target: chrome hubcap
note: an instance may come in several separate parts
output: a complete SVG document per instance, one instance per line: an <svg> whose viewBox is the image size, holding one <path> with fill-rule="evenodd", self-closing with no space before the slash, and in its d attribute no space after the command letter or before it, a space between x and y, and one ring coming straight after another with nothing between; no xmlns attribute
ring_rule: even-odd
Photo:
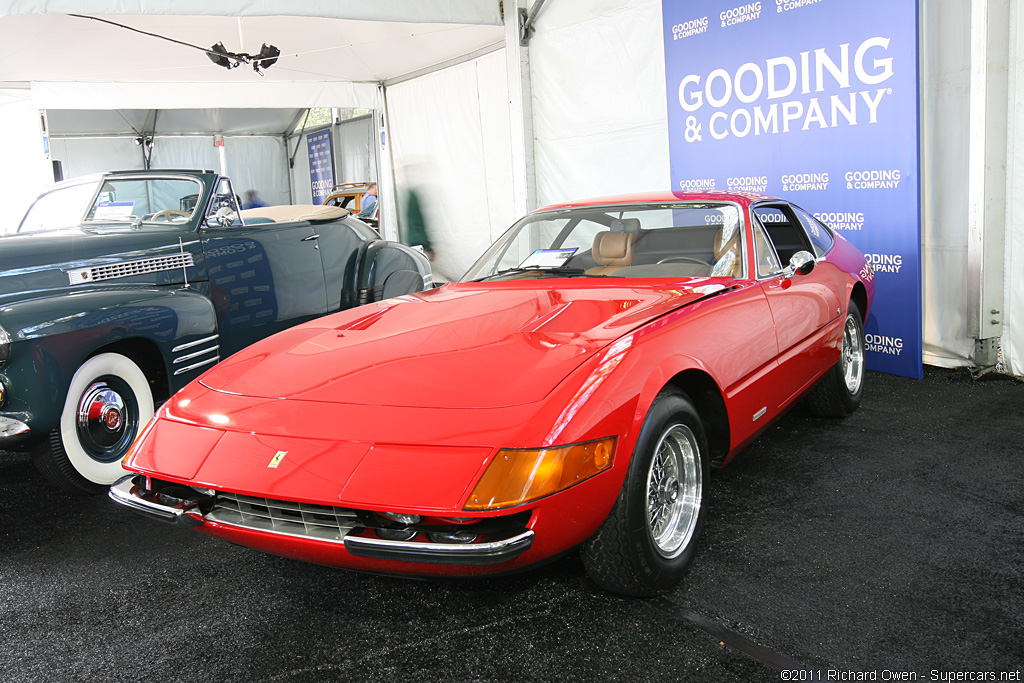
<svg viewBox="0 0 1024 683"><path fill-rule="evenodd" d="M83 393L78 404L76 422L76 429L79 442L90 457L101 462L112 462L121 457L130 445L136 431L137 417L132 417L138 411L134 404L125 400L125 396L133 398L130 389L118 387L118 382L98 380L88 387Z"/></svg>
<svg viewBox="0 0 1024 683"><path fill-rule="evenodd" d="M702 484L699 452L693 432L683 424L676 424L669 427L659 438L647 477L647 498L648 530L658 553L668 559L676 558L686 549L695 531L702 500Z"/></svg>
<svg viewBox="0 0 1024 683"><path fill-rule="evenodd" d="M863 340L852 315L848 315L846 322L843 339L841 355L842 370L847 390L852 394L856 394L859 390L863 378L864 366L864 349Z"/></svg>

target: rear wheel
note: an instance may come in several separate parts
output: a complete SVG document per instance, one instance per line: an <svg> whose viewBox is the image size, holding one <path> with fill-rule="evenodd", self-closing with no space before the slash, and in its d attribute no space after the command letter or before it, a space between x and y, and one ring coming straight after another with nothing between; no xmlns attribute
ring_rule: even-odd
<svg viewBox="0 0 1024 683"><path fill-rule="evenodd" d="M859 407L863 393L865 369L865 342L861 314L856 304L851 300L845 322L840 358L819 383L807 396L804 403L809 412L820 417L844 417L852 413Z"/></svg>
<svg viewBox="0 0 1024 683"><path fill-rule="evenodd" d="M144 373L132 360L118 353L103 353L88 359L73 376L58 425L50 434L48 440L38 445L34 452L36 466L50 482L67 491L78 493L99 493L125 473L120 462L141 429L154 414L153 396Z"/></svg>
<svg viewBox="0 0 1024 683"><path fill-rule="evenodd" d="M703 499L708 479L708 448L702 422L686 394L670 388L658 395L645 420L623 487L612 511L599 529L582 547L582 557L589 575L596 584L609 591L630 596L650 596L677 584L693 560L704 517Z"/></svg>

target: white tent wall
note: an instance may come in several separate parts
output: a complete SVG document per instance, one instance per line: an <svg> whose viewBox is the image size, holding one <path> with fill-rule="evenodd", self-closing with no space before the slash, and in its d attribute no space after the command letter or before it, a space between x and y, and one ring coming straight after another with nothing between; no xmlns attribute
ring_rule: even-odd
<svg viewBox="0 0 1024 683"><path fill-rule="evenodd" d="M3 162L0 166L0 234L15 231L31 202L46 185L52 182L52 172L50 164L44 153L41 135L39 111L33 106L28 90L0 90L0 149L0 158Z"/></svg>
<svg viewBox="0 0 1024 683"><path fill-rule="evenodd" d="M922 244L922 262L925 363L948 367L969 365L975 342L968 335L968 211L968 176L970 104L970 4L959 0L938 0L920 5L921 120Z"/></svg>
<svg viewBox="0 0 1024 683"><path fill-rule="evenodd" d="M272 136L224 136L226 173L231 178L236 192L240 195L246 190L255 189L266 203L290 203L284 146L281 138ZM83 138L56 138L51 141L52 158L62 161L65 178L112 170L136 170L144 168L141 149L132 137L87 137ZM192 169L207 169L222 172L219 149L214 145L214 136L189 136L159 135L155 137L150 163L151 168Z"/></svg>
<svg viewBox="0 0 1024 683"><path fill-rule="evenodd" d="M61 162L65 179L111 170L127 170L142 169L144 165L141 148L129 137L100 137L63 139L55 136L51 141L51 158Z"/></svg>
<svg viewBox="0 0 1024 683"><path fill-rule="evenodd" d="M334 127L334 152L336 172L335 183L347 183L377 180L376 149L374 142L375 129L372 116L364 116L343 121Z"/></svg>
<svg viewBox="0 0 1024 683"><path fill-rule="evenodd" d="M421 201L432 246L436 254L433 267L439 279L458 279L487 246L516 219L511 194L511 149L504 51L498 51L472 61L389 87L387 93L391 145L398 202L399 224L403 223L409 189L415 189Z"/></svg>
<svg viewBox="0 0 1024 683"><path fill-rule="evenodd" d="M282 136L224 136L224 144L226 163L225 173L231 178L234 190L241 197L247 190L255 190L264 202L271 205L291 203L285 146ZM211 137L194 139L208 151L217 149ZM214 165L206 168L220 169L220 163L213 161ZM161 164L165 167L182 168L178 165ZM157 157L154 153L154 158L162 161L163 157Z"/></svg>
<svg viewBox="0 0 1024 683"><path fill-rule="evenodd" d="M536 31L530 41L530 51L538 205L542 206L566 200L653 190L668 190L670 180L664 59L660 0L560 0L546 4L538 15Z"/></svg>

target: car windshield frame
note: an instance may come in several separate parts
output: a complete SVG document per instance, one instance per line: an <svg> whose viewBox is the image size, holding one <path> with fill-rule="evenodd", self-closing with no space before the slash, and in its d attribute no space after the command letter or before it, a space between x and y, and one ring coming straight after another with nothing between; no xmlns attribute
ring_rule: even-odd
<svg viewBox="0 0 1024 683"><path fill-rule="evenodd" d="M191 225L201 210L206 191L206 183L200 178L191 175L171 174L142 174L138 175L105 175L98 184L91 201L85 210L81 221L81 225L104 225L126 223L135 226L149 225L158 227ZM161 181L195 184L196 191L185 194L173 192L162 198L148 184ZM173 195L178 197L176 206L168 205L137 215L134 196L144 199L150 209L154 202L173 203L170 199ZM121 193L121 197L116 196L119 186L126 186L133 183L147 183L142 193ZM184 208L183 200L194 195L196 199L189 208ZM157 220L156 216L162 216L167 220Z"/></svg>
<svg viewBox="0 0 1024 683"><path fill-rule="evenodd" d="M673 278L730 276L738 279L747 278L747 219L744 206L738 201L726 199L695 199L644 203L614 203L564 207L531 213L518 221L496 240L465 273L460 282L488 281L548 277L570 277ZM721 265L715 247L716 235L732 242L732 254L726 267ZM607 252L595 257L593 251L594 239L611 244ZM599 232L614 233L596 238ZM538 240L537 234L547 234Z"/></svg>

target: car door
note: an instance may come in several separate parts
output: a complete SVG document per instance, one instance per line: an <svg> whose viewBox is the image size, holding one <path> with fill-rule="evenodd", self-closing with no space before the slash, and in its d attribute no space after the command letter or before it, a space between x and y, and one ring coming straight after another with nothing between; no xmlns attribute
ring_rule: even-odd
<svg viewBox="0 0 1024 683"><path fill-rule="evenodd" d="M836 274L828 263L818 259L813 270L806 275L789 271L785 267L796 252L805 251L815 256L816 252L792 206L784 202L756 204L752 209L756 230L765 237L756 240L758 277L773 316L779 350L779 379L783 406L836 361L836 350L826 342L830 326L841 314Z"/></svg>
<svg viewBox="0 0 1024 683"><path fill-rule="evenodd" d="M223 357L275 332L326 313L327 301L323 266L313 226L307 221L279 222L263 222L245 225L239 220L237 202L226 180L222 179L200 232L206 258L213 299L218 315Z"/></svg>

